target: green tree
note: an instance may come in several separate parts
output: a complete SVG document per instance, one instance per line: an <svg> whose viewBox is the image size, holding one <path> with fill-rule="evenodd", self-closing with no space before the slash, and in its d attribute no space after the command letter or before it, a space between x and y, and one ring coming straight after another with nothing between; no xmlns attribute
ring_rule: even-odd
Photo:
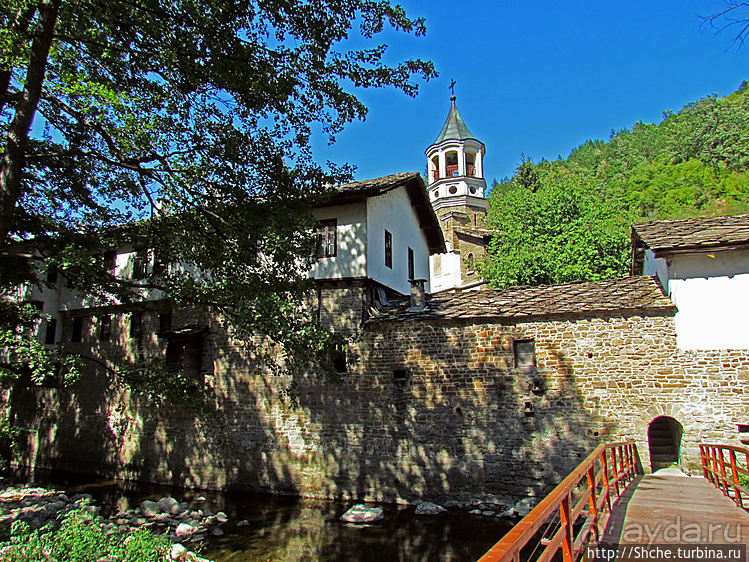
<svg viewBox="0 0 749 562"><path fill-rule="evenodd" d="M351 175L347 166L324 169L313 162L309 138L318 131L333 138L348 121L366 116L366 109L351 91L351 87L394 87L414 96L418 79L436 76L431 63L415 59L388 66L383 45L351 50L336 48L358 29L364 45L386 26L420 35L425 31L423 19L409 19L402 8L385 0L172 0L5 0L0 8L0 130L2 134L0 173L0 298L5 328L13 329L23 318L9 295L21 282L34 282L38 272L54 266L64 275L71 287L106 302L135 300L142 289L158 289L175 303L211 306L223 312L238 330L263 333L292 347L320 345L312 324L299 315L314 247L310 201L327 196L325 187ZM163 267L127 284L103 267L101 254L124 245L150 250L163 264L183 264L183 268ZM30 259L28 241L34 241Z"/></svg>
<svg viewBox="0 0 749 562"><path fill-rule="evenodd" d="M606 197L592 176L555 162L539 168L539 187L534 191L519 185L494 186L490 198L490 209L487 216L488 224L495 232L489 247L489 259L480 265L480 271L494 287L549 284L583 280L598 280L625 274L628 266L629 228L630 218L615 197Z"/></svg>

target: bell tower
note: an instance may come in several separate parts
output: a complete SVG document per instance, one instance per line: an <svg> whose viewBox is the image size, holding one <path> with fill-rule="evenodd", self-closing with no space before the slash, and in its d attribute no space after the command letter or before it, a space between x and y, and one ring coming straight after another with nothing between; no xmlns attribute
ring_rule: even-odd
<svg viewBox="0 0 749 562"><path fill-rule="evenodd" d="M436 140L426 150L428 176L427 187L431 204L440 222L447 248L447 254L433 255L430 259L430 287L433 292L450 289L463 289L480 285L481 281L473 265L486 254L486 245L492 234L486 230L484 219L488 206L483 168L485 145L471 134L460 115L456 105L456 95L450 97L451 105L447 118Z"/></svg>
<svg viewBox="0 0 749 562"><path fill-rule="evenodd" d="M451 106L446 120L436 140L426 150L428 166L428 187L430 200L439 217L441 209L453 207L469 207L478 212L486 211L488 203L485 197L486 183L483 173L484 144L473 136L460 116L456 104L456 95L451 95Z"/></svg>

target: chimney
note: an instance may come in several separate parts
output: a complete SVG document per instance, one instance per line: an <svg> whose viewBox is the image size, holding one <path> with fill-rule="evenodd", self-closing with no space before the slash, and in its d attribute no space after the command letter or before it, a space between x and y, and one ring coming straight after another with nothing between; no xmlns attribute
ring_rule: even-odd
<svg viewBox="0 0 749 562"><path fill-rule="evenodd" d="M423 311L426 307L425 298L426 300L425 287L426 279L411 279L410 282L411 286L410 290L411 298L411 305L407 310L407 312L418 312Z"/></svg>

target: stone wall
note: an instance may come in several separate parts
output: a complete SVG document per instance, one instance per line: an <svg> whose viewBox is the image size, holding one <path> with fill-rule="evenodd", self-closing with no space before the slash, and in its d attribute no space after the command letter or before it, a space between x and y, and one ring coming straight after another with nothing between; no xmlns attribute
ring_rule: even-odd
<svg viewBox="0 0 749 562"><path fill-rule="evenodd" d="M233 338L219 318L207 318L203 375L214 391L205 412L192 411L179 405L154 404L115 385L106 370L96 367L73 390L14 388L13 413L17 422L29 429L19 462L32 466L92 471L142 480L209 488L237 488L314 496L399 501L420 498L436 500L513 499L543 494L573 468L600 440L636 439L644 467L648 467L647 427L657 415L670 415L684 426L684 463L694 471L699 460L696 445L702 439L738 444L735 424L749 421L749 357L747 352L679 352L671 316L610 316L510 322L505 320L449 322L368 322L364 329L348 330L348 368L338 385L312 373L292 379L260 369L246 343ZM536 365L516 367L515 342L534 340ZM346 295L360 310L365 288L348 286Z"/></svg>

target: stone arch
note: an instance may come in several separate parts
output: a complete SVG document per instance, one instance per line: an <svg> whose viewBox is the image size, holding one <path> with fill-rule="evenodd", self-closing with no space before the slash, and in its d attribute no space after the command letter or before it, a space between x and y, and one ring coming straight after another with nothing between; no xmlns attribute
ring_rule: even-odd
<svg viewBox="0 0 749 562"><path fill-rule="evenodd" d="M653 419L648 426L648 448L650 460L650 466L653 473L657 470L671 466L680 466L681 456L682 438L684 433L684 429L681 423L674 418L666 415L662 415Z"/></svg>

